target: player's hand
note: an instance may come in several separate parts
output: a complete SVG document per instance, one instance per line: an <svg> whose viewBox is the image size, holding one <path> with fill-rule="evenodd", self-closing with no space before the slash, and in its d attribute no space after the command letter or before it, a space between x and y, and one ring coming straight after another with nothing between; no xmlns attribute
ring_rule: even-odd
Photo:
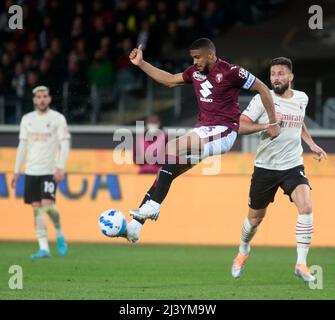
<svg viewBox="0 0 335 320"><path fill-rule="evenodd" d="M137 66L139 66L143 61L143 56L142 45L140 44L138 48L134 48L129 55L129 58L132 63Z"/></svg>
<svg viewBox="0 0 335 320"><path fill-rule="evenodd" d="M310 150L314 153L316 154L313 158L316 160L320 161L319 162L323 159L327 159L327 154L322 148L315 144L313 144L310 146Z"/></svg>
<svg viewBox="0 0 335 320"><path fill-rule="evenodd" d="M16 186L19 174L18 173L14 173L13 177L11 181L11 188L14 189L16 188Z"/></svg>
<svg viewBox="0 0 335 320"><path fill-rule="evenodd" d="M58 183L64 179L65 174L63 169L57 168L55 173L54 175L54 179L56 183Z"/></svg>
<svg viewBox="0 0 335 320"><path fill-rule="evenodd" d="M282 122L283 116L282 114L277 112L276 115L276 122L277 122L280 127ZM267 130L269 127L269 123L265 123L267 124L264 124L264 129L262 130Z"/></svg>
<svg viewBox="0 0 335 320"><path fill-rule="evenodd" d="M267 130L270 140L272 140L276 138L278 135L279 137L280 131L280 127L278 123L275 125L269 125L268 130Z"/></svg>

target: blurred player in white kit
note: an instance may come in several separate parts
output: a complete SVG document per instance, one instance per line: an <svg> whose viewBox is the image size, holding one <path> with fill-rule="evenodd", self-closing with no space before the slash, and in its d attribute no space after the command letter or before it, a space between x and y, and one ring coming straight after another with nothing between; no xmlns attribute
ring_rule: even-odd
<svg viewBox="0 0 335 320"><path fill-rule="evenodd" d="M25 173L24 202L32 205L34 214L36 233L39 246L39 250L31 256L32 260L51 257L48 241L45 214L49 216L56 230L57 248L59 255L65 256L67 252L67 246L61 226L59 211L55 204L55 197L57 185L64 177L64 169L69 154L70 146L70 135L65 117L60 113L51 109L50 106L52 98L49 93L49 88L43 86L39 86L33 89L33 102L36 110L23 116L20 126L19 143L17 150L14 174L11 184L12 188L15 188L23 162L26 160Z"/></svg>

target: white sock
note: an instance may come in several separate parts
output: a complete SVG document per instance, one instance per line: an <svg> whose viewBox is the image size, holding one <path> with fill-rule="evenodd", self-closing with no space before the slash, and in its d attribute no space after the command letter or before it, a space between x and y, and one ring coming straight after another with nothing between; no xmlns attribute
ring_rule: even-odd
<svg viewBox="0 0 335 320"><path fill-rule="evenodd" d="M41 208L34 208L35 224L37 239L39 244L40 250L44 250L49 251L49 246L47 237L47 233L45 217L45 213L43 209Z"/></svg>
<svg viewBox="0 0 335 320"><path fill-rule="evenodd" d="M296 228L297 253L297 264L307 264L306 260L311 242L312 238L313 228L313 213L309 213L311 214L299 214L297 219Z"/></svg>
<svg viewBox="0 0 335 320"><path fill-rule="evenodd" d="M250 244L249 244L257 230L257 227L251 225L248 218L246 217L243 223L241 235L241 239L240 243L239 252L243 255L249 255L250 249Z"/></svg>
<svg viewBox="0 0 335 320"><path fill-rule="evenodd" d="M40 250L44 250L49 251L49 248L48 239L45 237L41 238L38 238L38 242L39 244Z"/></svg>

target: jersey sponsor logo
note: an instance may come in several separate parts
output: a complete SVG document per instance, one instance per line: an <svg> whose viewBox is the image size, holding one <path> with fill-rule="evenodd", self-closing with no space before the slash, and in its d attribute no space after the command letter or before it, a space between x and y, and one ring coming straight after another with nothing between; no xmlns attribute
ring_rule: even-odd
<svg viewBox="0 0 335 320"><path fill-rule="evenodd" d="M283 113L282 114L282 118L281 127L287 129L299 129L302 127L304 120L304 115L287 114Z"/></svg>
<svg viewBox="0 0 335 320"><path fill-rule="evenodd" d="M223 74L222 73L218 73L217 75L216 73L216 82L219 83L221 82L223 78Z"/></svg>
<svg viewBox="0 0 335 320"><path fill-rule="evenodd" d="M48 141L48 139L52 136L51 133L39 132L29 132L27 137L34 141L39 141L44 142Z"/></svg>
<svg viewBox="0 0 335 320"><path fill-rule="evenodd" d="M200 91L201 95L205 98L206 98L213 93L211 91L210 89L214 88L213 87L211 83L207 80L207 81L203 83L200 85L202 89Z"/></svg>
<svg viewBox="0 0 335 320"><path fill-rule="evenodd" d="M202 74L198 71L194 71L192 75L195 80L199 81L203 81L207 79L207 76Z"/></svg>
<svg viewBox="0 0 335 320"><path fill-rule="evenodd" d="M211 98L206 98L200 97L200 101L210 103L214 102L213 101L213 99Z"/></svg>

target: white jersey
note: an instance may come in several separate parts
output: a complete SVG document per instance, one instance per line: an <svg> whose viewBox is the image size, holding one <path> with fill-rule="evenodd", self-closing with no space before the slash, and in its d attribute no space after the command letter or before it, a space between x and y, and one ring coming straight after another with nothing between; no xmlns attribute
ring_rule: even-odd
<svg viewBox="0 0 335 320"><path fill-rule="evenodd" d="M286 170L303 164L303 150L301 142L301 136L302 126L304 122L305 110L308 103L308 97L303 91L292 90L293 94L292 98L282 98L278 96L271 90L272 95L276 111L283 115L283 120L281 126L281 133L277 138L270 140L266 131L260 132L260 143L257 149L254 166L271 170ZM251 101L247 108L241 113L250 118L253 122L262 123L269 123L267 113L258 93Z"/></svg>
<svg viewBox="0 0 335 320"><path fill-rule="evenodd" d="M59 148L61 140L66 139L70 139L70 135L65 117L59 112L50 109L44 114L39 114L37 111L31 112L23 116L20 126L20 134L19 138L27 141L26 167L25 172L28 175L52 175L55 173Z"/></svg>

